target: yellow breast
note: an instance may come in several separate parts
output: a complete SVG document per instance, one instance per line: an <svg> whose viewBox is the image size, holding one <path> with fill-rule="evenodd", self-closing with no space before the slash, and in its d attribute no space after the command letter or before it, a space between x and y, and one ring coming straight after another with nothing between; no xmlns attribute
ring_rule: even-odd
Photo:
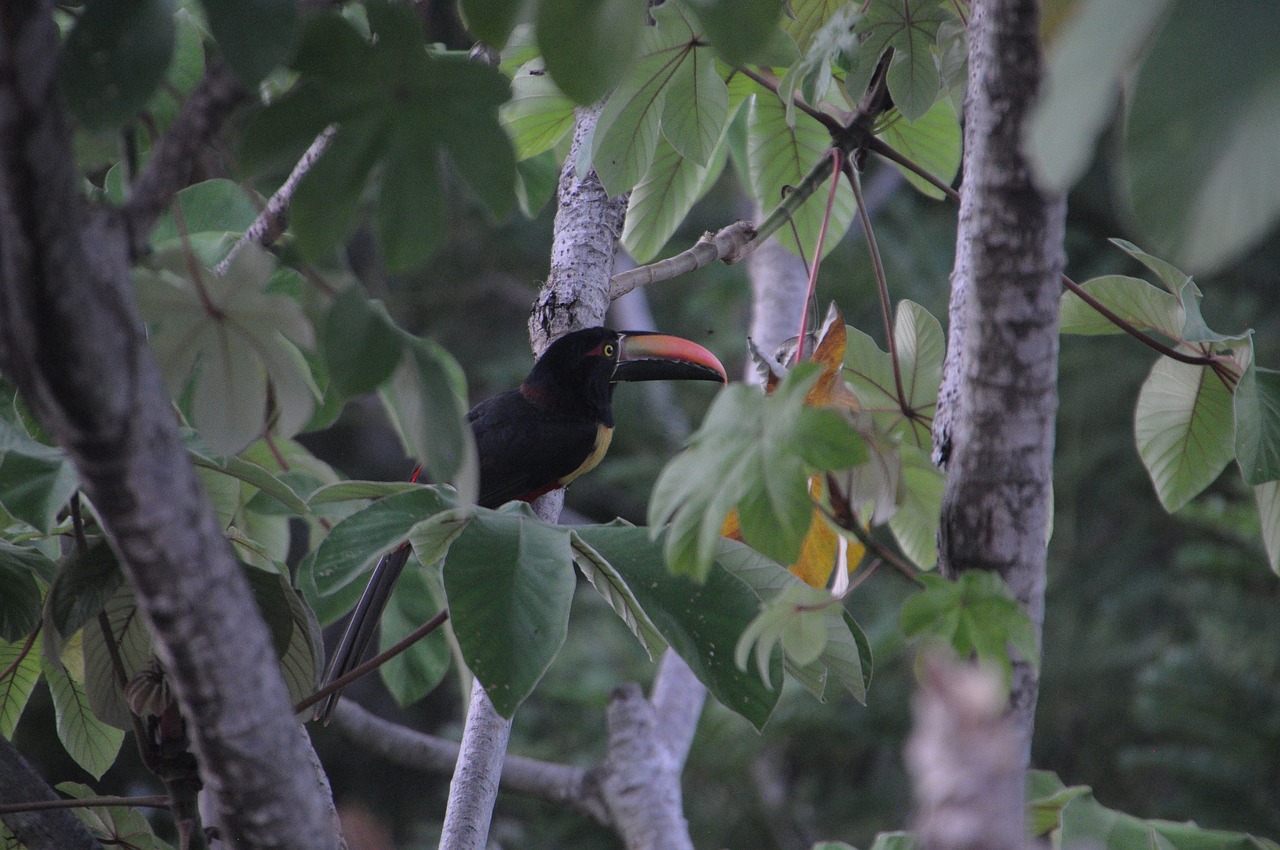
<svg viewBox="0 0 1280 850"><path fill-rule="evenodd" d="M606 454L610 445L613 433L613 428L602 424L597 426L596 442L591 452L584 460L577 469L560 479L559 484L567 485L581 475L595 468Z"/></svg>

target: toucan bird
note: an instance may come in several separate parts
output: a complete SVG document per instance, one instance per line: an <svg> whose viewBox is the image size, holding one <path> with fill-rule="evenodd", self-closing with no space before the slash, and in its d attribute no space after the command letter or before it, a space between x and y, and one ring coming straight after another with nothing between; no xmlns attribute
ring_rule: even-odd
<svg viewBox="0 0 1280 850"><path fill-rule="evenodd" d="M566 485L598 465L611 443L614 424L611 402L615 383L655 380L705 380L727 382L726 372L715 356L701 346L682 338L655 333L619 331L597 326L566 334L549 345L520 386L477 404L467 415L479 455L479 507L494 508L513 500L529 501ZM327 669L326 682L334 681L356 666L368 647L396 581L409 556L407 542L381 558ZM340 695L334 692L316 714L326 723Z"/></svg>

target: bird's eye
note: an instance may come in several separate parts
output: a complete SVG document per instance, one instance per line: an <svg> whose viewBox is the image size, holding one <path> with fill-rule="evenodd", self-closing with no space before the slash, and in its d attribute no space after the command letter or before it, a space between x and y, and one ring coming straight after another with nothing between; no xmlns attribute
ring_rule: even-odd
<svg viewBox="0 0 1280 850"><path fill-rule="evenodd" d="M612 344L605 344L603 347L603 352L606 357L610 357L614 356L615 350L615 346Z"/></svg>

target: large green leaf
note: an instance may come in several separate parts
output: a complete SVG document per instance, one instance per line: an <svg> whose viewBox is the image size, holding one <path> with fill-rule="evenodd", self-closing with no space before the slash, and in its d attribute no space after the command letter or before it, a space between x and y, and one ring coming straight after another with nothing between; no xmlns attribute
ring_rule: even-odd
<svg viewBox="0 0 1280 850"><path fill-rule="evenodd" d="M844 378L852 388L864 410L870 411L887 433L899 433L918 447L927 448L931 445L929 425L935 410L945 351L945 336L937 319L915 302L905 300L900 302L895 320L895 332L902 385L903 399L898 396L898 382L889 353L882 351L870 336L850 326L846 327L847 341L844 358ZM903 412L903 407L912 412L911 417Z"/></svg>
<svg viewBox="0 0 1280 850"><path fill-rule="evenodd" d="M259 610L271 633L275 653L292 702L296 703L311 694L318 684L318 674L323 666L323 642L318 623L314 615L283 574L246 566L244 570Z"/></svg>
<svg viewBox="0 0 1280 850"><path fill-rule="evenodd" d="M172 846L157 837L142 809L125 806L80 806L70 810L104 846L121 847L130 850L173 850ZM99 797L97 790L77 782L61 782L56 785L57 790L68 797L81 800Z"/></svg>
<svg viewBox="0 0 1280 850"><path fill-rule="evenodd" d="M446 607L445 595L438 573L424 569L412 560L401 578L380 621L379 650L385 651L417 629ZM438 685L448 670L451 656L446 634L443 628L418 641L409 649L379 667L380 678L400 705L405 706L418 701Z"/></svg>
<svg viewBox="0 0 1280 850"><path fill-rule="evenodd" d="M925 114L914 121L894 120L878 133L884 142L945 183L951 183L958 171L962 153L962 133L958 117L950 99L938 99ZM909 183L926 196L941 200L946 196L942 191L909 169L894 163Z"/></svg>
<svg viewBox="0 0 1280 850"><path fill-rule="evenodd" d="M49 531L57 521L57 517L79 485L77 474L61 449L40 443L28 436L17 425L0 418L0 504L9 514L44 532Z"/></svg>
<svg viewBox="0 0 1280 850"><path fill-rule="evenodd" d="M148 100L167 70L174 47L174 0L96 0L86 6L67 39L60 67L62 88L70 111L89 129L105 129L129 120Z"/></svg>
<svg viewBox="0 0 1280 850"><path fill-rule="evenodd" d="M605 556L598 552L578 533L573 533L571 537L574 561L586 579L609 604L645 649L651 659L656 658L667 645L661 633L644 609L625 579ZM653 546L646 535L644 544L648 549Z"/></svg>
<svg viewBox="0 0 1280 850"><path fill-rule="evenodd" d="M1157 28L1172 0L1092 0L1073 4L1075 12L1051 46L1044 89L1033 113L1028 134L1028 154L1041 185L1058 192L1068 189L1081 177L1093 157L1094 143L1111 117L1121 86Z"/></svg>
<svg viewBox="0 0 1280 850"><path fill-rule="evenodd" d="M625 582L646 615L673 650L682 657L715 698L762 729L777 702L781 688L770 688L753 672L740 671L733 663L733 648L740 634L758 611L758 597L724 568L718 551L703 583L699 584L665 571L663 558L664 540L652 540L647 529L618 525L577 527L574 532L608 563ZM770 663L769 681L781 682L780 660L775 652Z"/></svg>
<svg viewBox="0 0 1280 850"><path fill-rule="evenodd" d="M810 47L810 42L819 29L839 10L846 6L845 0L791 0L788 5L789 14L785 15L780 23L784 31L791 36L802 53L807 53Z"/></svg>
<svg viewBox="0 0 1280 850"><path fill-rule="evenodd" d="M1280 372L1259 367L1250 362L1236 387L1234 395L1235 437L1235 454L1246 484L1255 485L1280 479Z"/></svg>
<svg viewBox="0 0 1280 850"><path fill-rule="evenodd" d="M44 555L33 549L22 547L0 540L0 641L16 641L33 631L39 622L42 602L41 588L36 578L44 571L37 568L37 562L48 562Z"/></svg>
<svg viewBox="0 0 1280 850"><path fill-rule="evenodd" d="M317 549L308 572L316 594L312 602L321 623L328 623L345 613L354 603L362 588L357 583L389 550L405 541L410 529L420 520L453 506L452 502L435 489L419 485L410 491L388 496L349 516L336 524Z"/></svg>
<svg viewBox="0 0 1280 850"><path fill-rule="evenodd" d="M202 0L211 31L226 61L244 85L253 86L287 59L292 46L297 15L297 4L291 0Z"/></svg>
<svg viewBox="0 0 1280 850"><path fill-rule="evenodd" d="M55 709L57 734L67 752L77 764L98 780L115 761L125 733L103 721L92 711L82 682L85 674L85 656L77 640L64 651L65 668L45 659L43 663L43 672L50 689Z"/></svg>
<svg viewBox="0 0 1280 850"><path fill-rule="evenodd" d="M451 545L444 566L444 580L454 632L467 665L484 686L498 713L509 718L547 670L566 638L570 606L575 586L569 538L563 531L543 524L525 506L513 512L479 512Z"/></svg>
<svg viewBox="0 0 1280 850"><path fill-rule="evenodd" d="M522 161L553 148L574 126L574 101L562 93L555 83L542 69L541 61L533 61L521 68L512 82L512 98L500 108L501 121L512 139L517 159Z"/></svg>
<svg viewBox="0 0 1280 850"><path fill-rule="evenodd" d="M919 567L929 569L935 565L937 557L937 538L945 480L942 473L931 461L928 453L914 446L902 445L900 451L902 471L900 505L889 521L889 526L904 554Z"/></svg>
<svg viewBox="0 0 1280 850"><path fill-rule="evenodd" d="M369 299L358 286L344 291L333 303L321 329L321 344L329 369L330 382L343 396L358 396L372 391L388 378L400 360L404 346L397 328L381 302Z"/></svg>
<svg viewBox="0 0 1280 850"><path fill-rule="evenodd" d="M162 252L189 246L202 265L212 267L223 259L236 241L258 216L258 209L243 186L228 179L212 179L187 187L176 194L169 210L158 219L150 237L153 250Z"/></svg>
<svg viewBox="0 0 1280 850"><path fill-rule="evenodd" d="M474 502L478 488L478 458L471 431L465 420L466 399L465 377L455 359L444 349L430 340L406 335L404 357L389 381L379 390L383 404L408 453L422 462L429 479L438 483L451 482L456 486L458 503L464 505Z"/></svg>
<svg viewBox="0 0 1280 850"><path fill-rule="evenodd" d="M643 179L632 189L621 241L638 264L649 262L662 250L694 205L722 173L727 157L727 145L722 143L714 151L710 162L704 166L682 156L663 138L659 138L654 158Z"/></svg>
<svg viewBox="0 0 1280 850"><path fill-rule="evenodd" d="M528 4L528 0L461 0L459 7L469 30L490 47L502 49L525 8Z"/></svg>
<svg viewBox="0 0 1280 850"><path fill-rule="evenodd" d="M908 120L915 121L927 113L939 95L942 83L934 56L940 26L948 20L948 15L940 6L940 0L871 0L858 26L858 31L865 35L856 55L856 64L850 68L846 83L851 99L858 102L867 86L881 55L892 48L893 56L887 76L887 85L895 105Z"/></svg>
<svg viewBox="0 0 1280 850"><path fill-rule="evenodd" d="M268 427L282 436L292 436L308 422L319 394L297 346L313 347L315 332L298 302L265 290L277 263L264 249L246 245L223 276L190 267L179 249L157 257L155 268L135 271L136 291L140 308L153 329L150 339L171 394L182 399L190 388L190 420L218 454L234 455L256 440Z"/></svg>
<svg viewBox="0 0 1280 850"><path fill-rule="evenodd" d="M107 600L114 595L124 579L114 552L104 539L98 539L84 553L66 561L51 586L45 604L49 616L45 636L48 642L50 629L63 639L72 636L101 611Z"/></svg>
<svg viewBox="0 0 1280 850"><path fill-rule="evenodd" d="M1180 302L1174 294L1161 289L1142 279L1121 275L1108 275L1086 281L1080 286L1118 316L1140 330L1158 333L1175 340L1179 339L1185 323L1185 318ZM1122 329L1085 302L1076 294L1068 290L1063 293L1060 304L1060 332L1066 334L1093 335L1123 333Z"/></svg>
<svg viewBox="0 0 1280 850"><path fill-rule="evenodd" d="M1188 0L1178 0L1151 48L1137 78L1125 127L1124 162L1127 189L1139 226L1156 249L1197 270L1212 271L1236 257L1272 229L1280 210L1280 171L1274 168L1273 153L1280 138L1280 56L1272 47L1273 34L1280 30L1280 5L1249 0L1223 0L1209 4ZM1196 104L1213 103L1213 120L1205 121Z"/></svg>
<svg viewBox="0 0 1280 850"><path fill-rule="evenodd" d="M1280 574L1280 481L1271 481L1253 488L1260 520L1261 534L1269 564L1273 571Z"/></svg>
<svg viewBox="0 0 1280 850"><path fill-rule="evenodd" d="M1160 357L1140 390L1135 417L1135 434L1138 450L1162 504L1169 513L1178 510L1216 479L1235 454L1233 406L1231 393L1216 374L1208 368Z"/></svg>
<svg viewBox="0 0 1280 850"><path fill-rule="evenodd" d="M655 153L659 132L671 124L668 139L677 150L697 152L704 163L721 132L727 116L728 94L704 48L699 47L698 34L673 4L655 8L656 25L644 30L637 59L616 91L610 96L600 114L592 140L591 160L609 195L617 195L634 187L648 170ZM668 112L666 100L674 93L678 103Z"/></svg>
<svg viewBox="0 0 1280 850"><path fill-rule="evenodd" d="M88 621L81 633L84 658L84 687L93 715L119 730L132 730L132 714L124 696L120 680L129 681L139 672L150 667L154 658L150 636L130 587L122 583L104 605L102 611L106 618L108 629L104 630L96 618ZM107 646L108 639L114 644L114 651ZM117 670L117 658L121 666Z"/></svg>
<svg viewBox="0 0 1280 850"><path fill-rule="evenodd" d="M652 526L673 522L665 547L671 570L700 580L706 577L718 545L722 526L731 509L738 507L745 542L780 563L794 563L813 515L808 479L812 472L853 467L867 457L863 439L844 414L832 409L804 406L805 395L818 377L818 365L802 364L790 372L769 397L746 385L731 385L718 396L701 428L691 437L689 450L668 463L655 486L648 512Z"/></svg>
<svg viewBox="0 0 1280 850"><path fill-rule="evenodd" d="M782 16L783 4L780 0L683 0L694 12L716 51L729 64L735 66L763 60Z"/></svg>
<svg viewBox="0 0 1280 850"><path fill-rule="evenodd" d="M241 156L250 170L278 169L329 124L339 124L338 134L298 187L292 207L292 222L303 252L314 257L324 255L354 227L367 178L381 162L382 183L375 223L388 262L400 269L421 261L442 238L444 193L436 162L443 152L493 215L504 216L514 204L515 164L509 140L496 119L498 107L509 99L509 85L496 70L453 56L434 57L427 51L414 10L401 4L376 3L366 7L374 39L368 42L347 22L334 16L320 16L308 26L293 65L302 77L292 90L254 118L247 130Z"/></svg>
<svg viewBox="0 0 1280 850"><path fill-rule="evenodd" d="M39 652L32 643L17 641L10 643L0 641L0 737L11 740L18 721L40 677L42 668Z"/></svg>
<svg viewBox="0 0 1280 850"><path fill-rule="evenodd" d="M831 145L830 135L816 120L804 114L795 115L794 125L788 122L787 106L774 96L756 96L748 115L747 146L746 154L750 175L750 185L754 198L763 210L773 210L827 153ZM807 199L793 215L792 221L799 238L798 244L790 226L783 227L775 237L793 253L811 258L825 213L828 190L825 186ZM835 248L849 228L856 210L853 191L842 177L836 195L823 252L824 256Z"/></svg>
<svg viewBox="0 0 1280 850"><path fill-rule="evenodd" d="M649 4L644 0L540 0L537 17L537 38L549 72L561 90L581 104L596 102L619 82L635 54Z"/></svg>

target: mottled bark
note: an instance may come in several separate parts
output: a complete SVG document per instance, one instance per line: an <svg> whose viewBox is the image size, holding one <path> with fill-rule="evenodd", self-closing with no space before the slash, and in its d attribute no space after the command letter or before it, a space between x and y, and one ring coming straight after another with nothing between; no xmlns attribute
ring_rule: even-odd
<svg viewBox="0 0 1280 850"><path fill-rule="evenodd" d="M59 39L48 0L13 0L0 5L0 366L74 463L133 588L188 725L205 785L217 798L220 826L236 846L260 848L333 848L335 839L308 764L305 741L296 735L290 704L265 625L191 466L131 296L130 237L121 215L85 207L55 83Z"/></svg>
<svg viewBox="0 0 1280 850"><path fill-rule="evenodd" d="M102 846L89 832L82 822L66 809L5 814L0 829L0 836L7 830L28 850L103 850ZM19 803L61 799L27 763L9 741L0 736L0 803Z"/></svg>
<svg viewBox="0 0 1280 850"><path fill-rule="evenodd" d="M1024 127L1042 75L1038 3L1033 0L981 0L971 6L968 87L965 112L964 180L959 223L951 330L950 391L940 401L939 417L951 428L942 438L949 451L938 555L945 575L956 576L972 568L999 572L1031 618L1038 636L1043 619L1046 549L1052 492L1051 471L1057 403L1058 306L1063 262L1065 200L1044 194L1034 185L1022 147ZM1023 761L1028 758L1039 679L1030 661L1015 658L1011 708L1021 734Z"/></svg>

